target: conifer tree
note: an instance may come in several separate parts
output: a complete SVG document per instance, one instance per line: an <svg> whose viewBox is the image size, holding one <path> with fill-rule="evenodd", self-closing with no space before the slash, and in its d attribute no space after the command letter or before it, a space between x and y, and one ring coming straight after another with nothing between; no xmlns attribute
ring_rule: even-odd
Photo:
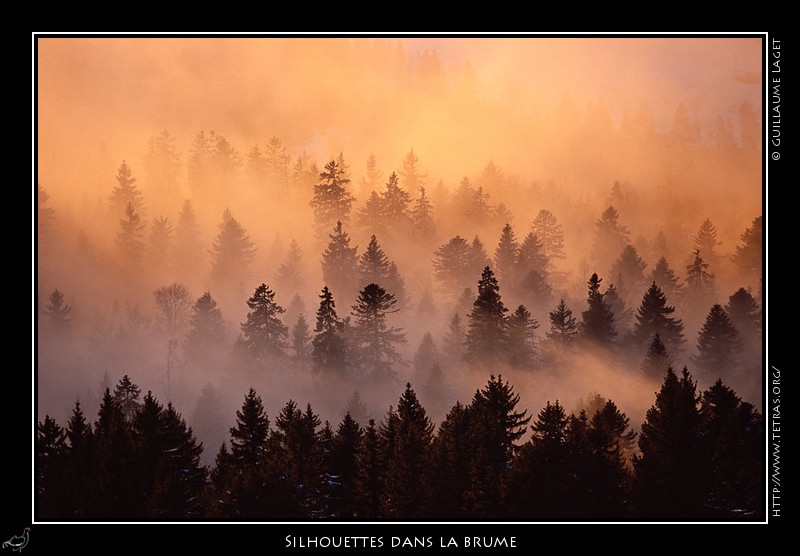
<svg viewBox="0 0 800 556"><path fill-rule="evenodd" d="M648 276L649 282L655 282L668 299L678 302L682 300L684 295L684 285L680 283L678 277L670 267L665 257L662 256L657 262Z"/></svg>
<svg viewBox="0 0 800 556"><path fill-rule="evenodd" d="M381 195L381 207L382 219L394 236L407 230L410 223L410 212L411 198L408 192L401 187L399 183L399 176L394 172L392 172Z"/></svg>
<svg viewBox="0 0 800 556"><path fill-rule="evenodd" d="M116 180L117 184L112 190L109 200L111 212L112 216L124 216L130 204L131 211L141 215L144 209L144 202L143 195L137 185L130 166L124 160L118 169Z"/></svg>
<svg viewBox="0 0 800 556"><path fill-rule="evenodd" d="M641 372L646 378L662 380L668 368L672 367L672 360L667 351L666 347L660 337L657 331L652 338L645 357L640 366Z"/></svg>
<svg viewBox="0 0 800 556"><path fill-rule="evenodd" d="M537 361L537 342L536 331L539 327L539 323L524 306L520 305L508 318L509 363L514 367L530 371Z"/></svg>
<svg viewBox="0 0 800 556"><path fill-rule="evenodd" d="M72 413L66 427L65 433L69 446L65 455L64 474L68 500L70 500L69 516L78 519L89 514L92 492L93 470L92 466L94 455L94 437L91 424L87 421L82 409L80 401L76 401L73 407Z"/></svg>
<svg viewBox="0 0 800 556"><path fill-rule="evenodd" d="M717 240L717 230L709 218L706 218L696 233L693 244L695 249L703 254L706 261L715 268L718 257L715 249L723 243Z"/></svg>
<svg viewBox="0 0 800 556"><path fill-rule="evenodd" d="M326 285L320 295L320 304L316 314L316 322L312 344L311 358L315 371L324 375L345 378L348 372L349 352L344 334L345 324L338 316L335 308L335 304L332 294Z"/></svg>
<svg viewBox="0 0 800 556"><path fill-rule="evenodd" d="M302 266L302 251L297 240L293 239L291 241L284 261L279 268L275 277L276 289L286 292L297 292L304 291L305 285L304 273Z"/></svg>
<svg viewBox="0 0 800 556"><path fill-rule="evenodd" d="M334 478L331 494L331 517L352 518L356 516L356 504L355 500L357 471L358 473L357 457L358 449L361 444L363 432L361 427L355 419L347 412L337 428L333 438L331 459L332 465L330 473Z"/></svg>
<svg viewBox="0 0 800 556"><path fill-rule="evenodd" d="M303 314L301 312L291 331L291 346L293 353L292 357L296 365L301 369L307 368L311 360L311 338L310 328Z"/></svg>
<svg viewBox="0 0 800 556"><path fill-rule="evenodd" d="M610 271L612 276L617 280L617 286L624 284L624 290L619 292L625 303L632 304L646 287L646 274L645 276L646 263L639 255L635 248L628 243L622 250L612 266Z"/></svg>
<svg viewBox="0 0 800 556"><path fill-rule="evenodd" d="M593 247L593 254L594 260L597 264L601 264L607 261L612 261L616 259L628 243L629 232L625 226L619 223L619 215L617 211L613 206L609 206L602 214L600 218L596 223Z"/></svg>
<svg viewBox="0 0 800 556"><path fill-rule="evenodd" d="M494 255L494 267L499 278L511 282L514 270L520 254L520 247L516 239L513 229L510 224L506 223L502 230Z"/></svg>
<svg viewBox="0 0 800 556"><path fill-rule="evenodd" d="M358 287L358 264L357 247L350 247L350 235L344 230L342 222L338 221L334 229L334 233L329 235L330 241L326 249L323 253L322 266L323 278L327 287L341 300L347 300L354 297L353 293Z"/></svg>
<svg viewBox="0 0 800 556"><path fill-rule="evenodd" d="M405 335L401 328L389 326L387 319L388 315L397 311L395 298L379 285L372 283L364 287L360 292L356 303L353 307L352 314L354 318L354 335L356 343L357 356L364 372L373 379L386 380L393 375L392 364L403 362L396 346L406 343Z"/></svg>
<svg viewBox="0 0 800 556"><path fill-rule="evenodd" d="M705 304L713 293L715 285L715 276L708 270L709 265L704 259L699 251L695 250L693 253L692 261L686 268L687 301L691 304Z"/></svg>
<svg viewBox="0 0 800 556"><path fill-rule="evenodd" d="M455 297L473 282L470 247L466 240L460 236L455 236L435 251L433 262L434 276L446 293Z"/></svg>
<svg viewBox="0 0 800 556"><path fill-rule="evenodd" d="M194 302L189 320L189 328L185 340L185 352L189 361L196 365L201 365L205 362L217 360L222 351L226 338L226 328L222 314L210 292L206 292Z"/></svg>
<svg viewBox="0 0 800 556"><path fill-rule="evenodd" d="M317 234L323 236L339 222L345 225L349 223L352 204L354 200L348 188L350 180L347 176L346 167L343 166L343 160L331 160L326 165L313 189L313 196L310 205L314 213L314 223Z"/></svg>
<svg viewBox="0 0 800 556"><path fill-rule="evenodd" d="M577 321L572 312L566 305L564 299L561 299L557 307L549 313L550 324L551 326L550 330L547 334L547 339L562 348L567 348L574 345L576 339L579 333L579 329Z"/></svg>
<svg viewBox="0 0 800 556"><path fill-rule="evenodd" d="M503 303L499 291L499 285L491 269L487 266L484 270L478 285L478 293L469 316L468 328L466 335L466 350L465 357L468 362L475 365L491 365L506 361L508 352L508 324L506 314L508 310Z"/></svg>
<svg viewBox="0 0 800 556"><path fill-rule="evenodd" d="M229 209L224 210L218 233L212 244L211 255L212 259L211 276L212 282L216 287L224 290L232 286L236 288L235 293L243 293L245 281L249 275L250 266L255 256L256 248L244 228L233 215Z"/></svg>
<svg viewBox="0 0 800 556"><path fill-rule="evenodd" d="M459 363L464 359L465 353L466 329L458 312L454 312L451 317L448 323L448 329L443 339L443 352L448 361L452 363Z"/></svg>
<svg viewBox="0 0 800 556"><path fill-rule="evenodd" d="M398 402L394 435L392 442L391 458L386 469L385 491L386 495L384 512L387 517L402 519L422 518L426 515L428 500L430 473L430 452L433 435L433 425L425 410L419 402L411 385L407 383L406 388Z"/></svg>
<svg viewBox="0 0 800 556"><path fill-rule="evenodd" d="M364 519L373 519L380 516L383 502L383 468L381 455L379 433L374 419L370 419L365 427L361 441L356 454L356 468L354 500L354 513L356 517Z"/></svg>
<svg viewBox="0 0 800 556"><path fill-rule="evenodd" d="M132 203L128 203L123 212L124 216L120 221L120 229L116 237L116 241L124 270L132 277L138 275L142 268L145 247L144 226L141 222L141 216Z"/></svg>
<svg viewBox="0 0 800 556"><path fill-rule="evenodd" d="M71 307L65 303L63 293L56 288L49 297L47 306L44 311L47 321L48 328L53 332L57 334L61 334L67 332L70 328L72 320L71 311Z"/></svg>
<svg viewBox="0 0 800 556"><path fill-rule="evenodd" d="M419 188L420 193L418 198L414 202L413 208L411 210L411 228L412 234L418 241L422 241L424 245L430 245L436 237L437 228L434 216L434 208L430 201L426 195L426 191L424 187Z"/></svg>
<svg viewBox="0 0 800 556"><path fill-rule="evenodd" d="M405 298L405 287L404 282L395 264L388 257L378 243L376 238L373 234L366 249L358 259L359 282L361 289L369 284L378 284L395 297L398 304L402 305Z"/></svg>
<svg viewBox="0 0 800 556"><path fill-rule="evenodd" d="M53 417L45 415L44 421L39 421L37 425L35 460L35 498L37 515L44 519L57 519L62 518L69 512L69 501L63 478L64 474L64 463L67 450L66 433Z"/></svg>
<svg viewBox="0 0 800 556"><path fill-rule="evenodd" d="M141 392L141 388L131 381L130 377L127 374L123 376L115 387L113 396L128 423L132 422L141 405L139 398Z"/></svg>
<svg viewBox="0 0 800 556"><path fill-rule="evenodd" d="M275 293L263 282L255 291L252 297L248 299L247 304L250 310L247 315L246 322L241 324L241 335L238 343L253 360L264 362L265 358L282 356L287 345L288 335L288 328L282 321L280 316L286 310L275 302Z"/></svg>
<svg viewBox="0 0 800 556"><path fill-rule="evenodd" d="M659 335L669 352L675 355L681 352L685 341L683 335L683 325L680 319L673 316L675 307L667 305L667 298L654 280L644 295L636 314L636 321L633 337L641 347L652 339L655 334Z"/></svg>
<svg viewBox="0 0 800 556"><path fill-rule="evenodd" d="M641 426L638 445L639 452L634 460L634 486L633 497L636 515L644 518L664 520L694 520L701 516L708 488L709 461L707 451L703 448L700 430L701 420L695 383L685 367L680 377L669 368L653 405L647 412L645 421Z"/></svg>
<svg viewBox="0 0 800 556"><path fill-rule="evenodd" d="M549 209L541 209L535 218L532 223L532 231L541 243L543 257L548 261L552 261L558 259L563 259L567 256L564 251L564 234L562 228L554 214Z"/></svg>
<svg viewBox="0 0 800 556"><path fill-rule="evenodd" d="M740 237L741 242L736 248L732 257L734 263L743 274L751 279L760 276L763 272L763 253L764 249L763 236L763 217L759 216L753 219L751 224L743 233Z"/></svg>
<svg viewBox="0 0 800 556"><path fill-rule="evenodd" d="M697 354L692 358L694 363L711 377L727 377L740 366L740 358L742 344L738 334L723 307L718 304L714 304L708 314L701 330L698 335L697 346Z"/></svg>
<svg viewBox="0 0 800 556"><path fill-rule="evenodd" d="M470 474L471 458L468 454L474 454L470 414L469 408L457 401L448 412L440 425L433 442L431 471L433 476L431 483L431 515L444 520L468 518L466 495L470 486Z"/></svg>
<svg viewBox="0 0 800 556"><path fill-rule="evenodd" d="M588 281L587 309L582 313L581 332L584 338L598 345L609 347L616 337L616 330L614 324L614 316L607 304L604 295L600 290L601 280L595 272Z"/></svg>

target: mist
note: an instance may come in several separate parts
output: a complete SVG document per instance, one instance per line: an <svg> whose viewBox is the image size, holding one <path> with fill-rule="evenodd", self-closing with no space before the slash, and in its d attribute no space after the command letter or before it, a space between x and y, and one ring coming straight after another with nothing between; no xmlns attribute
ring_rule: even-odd
<svg viewBox="0 0 800 556"><path fill-rule="evenodd" d="M612 272L620 250L602 255L594 247L599 219L612 205L649 274L663 256L683 282L692 259L697 234L707 219L714 225L713 291L699 305L667 299L684 325L685 349L673 357L675 368L688 367L703 389L719 377L694 368L697 339L712 304L726 305L740 287L760 298L761 268L743 271L734 258L746 232L762 214L761 89L743 76L760 72L763 54L760 38L319 37L39 37L36 41L36 172L34 188L38 225L34 242L37 412L65 423L77 399L93 417L105 387L112 388L124 375L165 402L172 401L205 444L208 462L220 446L249 387L257 389L271 417L291 398L335 425L342 419L349 399L358 391L370 417L379 421L410 381L435 423L458 401L467 402L492 374L511 382L533 416L549 401L558 400L572 412L594 394L614 400L636 429L654 400L661 379L644 377L638 368L646 351L615 353L590 349L544 356L550 314L562 298L579 321L586 305L588 279L596 272L605 287L619 282ZM344 229L361 257L373 235L404 281L405 299L387 319L405 335L391 385L325 380L280 358L257 370L239 364L233 350L248 315L247 301L262 282L273 290L290 332L301 312L312 330L325 281L321 263L333 229L317 234L311 200L325 165L342 160L354 202ZM443 351L451 315L458 313L466 325L481 271L467 277L471 298L436 278L436 251L456 236L483 244L491 266L506 223L521 243L543 209L555 215L564 237L563 258L551 258L547 279L551 291L547 302L537 304L499 275L499 292L510 313L524 303L536 322L536 365L522 369L507 365L476 367L447 358ZM185 344L189 311L179 335L169 330L153 292L173 284L185 286L191 304L209 291L225 321L225 344L217 351L192 362ZM413 204L424 191L433 209L434 230L422 241L391 225L373 225L360 218L373 192L382 193L393 172ZM132 271L118 241L125 214L110 201L124 165L141 195L140 212L144 249L141 267ZM214 276L215 242L228 214L234 218L252 244L253 256L234 279L223 281ZM200 249L193 258L179 258L173 241L158 260L153 232L159 219L175 233L188 200L196 219ZM200 135L228 146L226 173L192 167ZM720 377L750 403L761 406L761 373L751 368ZM57 333L47 327L46 310L56 289L69 307L69 330ZM413 362L428 332L436 348L441 377ZM333 293L339 317L348 317L361 286ZM266 153L280 154L282 173L258 174L253 163ZM486 212L479 218L458 203L462 192L479 192ZM295 283L280 282L293 244L300 250ZM649 283L626 292L627 308L635 313ZM204 415L210 397L219 413ZM175 155L168 163L154 155Z"/></svg>

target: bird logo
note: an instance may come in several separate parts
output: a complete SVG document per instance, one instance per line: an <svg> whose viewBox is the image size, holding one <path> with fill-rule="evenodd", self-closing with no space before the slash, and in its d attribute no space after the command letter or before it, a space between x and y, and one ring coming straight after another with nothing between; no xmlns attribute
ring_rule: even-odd
<svg viewBox="0 0 800 556"><path fill-rule="evenodd" d="M30 528L26 527L21 535L16 535L6 541L2 545L3 549L10 548L15 551L19 552L28 544L29 538L29 534Z"/></svg>

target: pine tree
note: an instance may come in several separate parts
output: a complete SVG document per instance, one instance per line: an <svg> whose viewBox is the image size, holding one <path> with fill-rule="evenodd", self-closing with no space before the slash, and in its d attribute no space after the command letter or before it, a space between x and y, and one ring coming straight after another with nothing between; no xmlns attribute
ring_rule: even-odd
<svg viewBox="0 0 800 556"><path fill-rule="evenodd" d="M130 204L131 211L141 215L144 209L144 202L142 193L136 184L136 180L129 165L123 160L116 177L117 184L112 190L109 200L111 212L112 216L124 216L126 213Z"/></svg>
<svg viewBox="0 0 800 556"><path fill-rule="evenodd" d="M655 379L662 380L668 368L672 367L672 360L667 351L666 347L660 337L659 333L656 332L650 343L645 357L640 366L641 371L644 376L650 379Z"/></svg>
<svg viewBox="0 0 800 556"><path fill-rule="evenodd" d="M514 367L530 371L537 361L537 340L536 331L539 327L539 323L524 306L520 305L508 318L509 363Z"/></svg>
<svg viewBox="0 0 800 556"><path fill-rule="evenodd" d="M763 255L764 251L763 232L763 217L759 216L753 219L751 224L740 237L742 242L736 248L732 258L735 265L742 272L744 276L754 281L755 279L763 274Z"/></svg>
<svg viewBox="0 0 800 556"><path fill-rule="evenodd" d="M520 251L520 247L516 239L513 229L507 222L503 228L494 255L494 265L498 278L511 281L515 267L519 257Z"/></svg>
<svg viewBox="0 0 800 556"><path fill-rule="evenodd" d="M703 447L700 431L701 419L698 406L699 398L696 392L696 384L685 368L680 378L672 369L668 370L654 404L647 412L645 421L642 425L638 443L639 453L634 460L634 490L633 497L637 515L643 518L686 521L700 518L708 489L709 462L707 452Z"/></svg>
<svg viewBox="0 0 800 556"><path fill-rule="evenodd" d="M356 468L354 500L354 513L356 517L364 519L372 519L380 517L383 503L383 468L380 447L379 433L374 419L369 419L363 433L362 439L356 454Z"/></svg>
<svg viewBox="0 0 800 556"><path fill-rule="evenodd" d="M682 300L684 296L684 285L680 283L678 277L670 267L665 257L662 256L657 262L648 277L650 282L655 282L668 299L678 302Z"/></svg>
<svg viewBox="0 0 800 556"><path fill-rule="evenodd" d="M315 334L312 340L312 348L311 357L315 371L324 375L345 378L348 372L349 358L349 352L344 335L345 324L337 315L334 299L329 289L325 285L320 296L320 304L316 314Z"/></svg>
<svg viewBox="0 0 800 556"><path fill-rule="evenodd" d="M718 256L715 250L723 242L717 241L717 230L709 218L706 218L700 227L695 236L693 245L696 250L704 254L704 258L712 267L716 266Z"/></svg>
<svg viewBox="0 0 800 556"><path fill-rule="evenodd" d="M242 334L238 342L254 361L262 361L268 358L282 356L287 345L288 335L288 327L282 322L280 315L286 310L275 302L275 293L263 282L255 291L252 297L248 299L247 304L250 310L247 315L246 322L241 324Z"/></svg>
<svg viewBox="0 0 800 556"><path fill-rule="evenodd" d="M434 276L444 291L452 296L456 296L473 282L472 269L470 262L471 256L470 246L463 237L455 236L435 251L433 262Z"/></svg>
<svg viewBox="0 0 800 556"><path fill-rule="evenodd" d="M509 468L516 455L519 448L516 443L526 432L531 418L527 415L527 410L519 411L517 408L520 398L509 383L502 380L502 376L491 375L486 385L474 394L470 407L472 423L473 460L470 471L471 484L466 499L471 512L476 515L490 518L497 517L505 488Z"/></svg>
<svg viewBox="0 0 800 556"><path fill-rule="evenodd" d="M394 438L392 442L392 456L388 463L385 486L386 498L384 512L387 517L402 519L414 519L426 516L428 500L430 473L430 453L433 436L433 425L409 383L398 402Z"/></svg>
<svg viewBox="0 0 800 556"><path fill-rule="evenodd" d="M44 311L46 317L49 330L57 334L61 334L66 332L70 329L72 320L71 311L71 307L65 303L63 294L59 289L55 289L50 296Z"/></svg>
<svg viewBox="0 0 800 556"><path fill-rule="evenodd" d="M382 220L394 236L404 233L409 227L410 221L410 212L411 198L408 192L399 185L398 176L395 172L392 172L381 195L381 206Z"/></svg>
<svg viewBox="0 0 800 556"><path fill-rule="evenodd" d="M310 205L314 213L314 224L318 235L322 236L339 223L348 224L354 199L348 189L349 179L342 161L332 160L325 165L325 169L319 175L319 181L314 185L313 196Z"/></svg>
<svg viewBox="0 0 800 556"><path fill-rule="evenodd" d="M379 285L372 283L364 287L360 292L352 313L355 320L354 325L354 332L356 343L357 357L364 371L374 380L385 380L393 375L392 364L403 362L396 346L406 343L405 335L401 328L389 326L387 320L388 315L397 311L395 298Z"/></svg>
<svg viewBox="0 0 800 556"><path fill-rule="evenodd" d="M366 249L358 260L359 283L362 288L369 284L378 284L385 288L387 292L393 295L401 306L405 298L405 287L404 282L398 271L396 266L388 257L378 243L376 238L373 234Z"/></svg>
<svg viewBox="0 0 800 556"><path fill-rule="evenodd" d="M132 203L129 203L124 210L124 218L120 220L120 229L116 237L116 241L123 267L126 272L131 278L137 276L142 269L142 265L145 251L144 226L141 222L141 216Z"/></svg>
<svg viewBox="0 0 800 556"><path fill-rule="evenodd" d="M616 337L616 330L614 324L614 316L607 304L603 293L599 291L601 280L595 272L590 278L588 285L587 309L582 313L581 332L584 338L598 345L609 347Z"/></svg>
<svg viewBox="0 0 800 556"><path fill-rule="evenodd" d="M466 335L466 348L465 359L473 365L491 365L506 361L508 352L508 324L506 314L508 310L504 305L500 296L498 283L491 269L487 266L484 270L478 285L478 293L469 316L468 328Z"/></svg>
<svg viewBox="0 0 800 556"><path fill-rule="evenodd" d="M411 227L412 234L418 241L422 241L424 245L429 245L435 240L437 229L436 222L434 218L434 210L433 206L426 195L426 191L424 187L419 187L420 195L415 201L411 213Z"/></svg>
<svg viewBox="0 0 800 556"><path fill-rule="evenodd" d="M206 292L196 300L192 308L192 312L189 318L189 328L185 340L185 353L192 364L201 365L205 362L212 361L218 358L225 344L226 336L226 328L222 314L210 292Z"/></svg>
<svg viewBox="0 0 800 556"><path fill-rule="evenodd" d="M212 260L211 276L212 282L217 288L224 290L232 286L236 288L236 294L243 292L245 281L249 275L250 266L255 256L256 248L244 228L233 215L230 210L225 209L217 236L212 244L211 254Z"/></svg>
<svg viewBox="0 0 800 556"><path fill-rule="evenodd" d="M358 466L357 454L362 441L363 430L355 419L347 412L337 428L332 447L332 465L331 474L334 481L331 491L331 513L332 517L351 518L356 517L356 505L355 501Z"/></svg>
<svg viewBox="0 0 800 556"><path fill-rule="evenodd" d="M714 304L707 315L705 322L698 336L697 345L697 353L692 359L697 366L711 377L723 377L728 376L739 367L740 363L739 357L741 352L742 344L738 334L723 307L718 304Z"/></svg>
<svg viewBox="0 0 800 556"><path fill-rule="evenodd" d="M567 348L573 346L579 333L578 323L572 312L566 305L564 299L561 299L557 307L549 313L551 327L547 335L548 340L561 348Z"/></svg>
<svg viewBox="0 0 800 556"><path fill-rule="evenodd" d="M348 233L344 230L342 222L338 221L334 229L334 233L329 235L330 241L323 255L322 266L323 278L327 287L336 294L339 299L347 300L353 297L353 291L357 291L358 271L358 264L357 247L350 247L350 238Z"/></svg>
<svg viewBox="0 0 800 556"><path fill-rule="evenodd" d="M564 251L564 234L561 226L552 212L546 209L541 209L533 221L532 226L532 232L538 237L541 242L543 255L548 261L552 261L556 259L563 259L567 256Z"/></svg>
<svg viewBox="0 0 800 556"><path fill-rule="evenodd" d="M636 315L636 322L633 337L641 347L652 339L654 335L658 334L671 354L676 355L681 352L685 341L683 335L683 325L681 320L672 316L676 308L668 305L666 297L654 281L644 295Z"/></svg>
<svg viewBox="0 0 800 556"><path fill-rule="evenodd" d="M126 374L119 381L114 390L113 396L128 423L132 422L141 405L139 398L141 394L141 388L131 381L130 377Z"/></svg>
<svg viewBox="0 0 800 556"><path fill-rule="evenodd" d="M63 478L63 469L67 448L65 431L51 416L45 415L44 421L39 421L37 427L35 462L35 498L37 515L44 519L57 519L62 518L69 512L69 501Z"/></svg>

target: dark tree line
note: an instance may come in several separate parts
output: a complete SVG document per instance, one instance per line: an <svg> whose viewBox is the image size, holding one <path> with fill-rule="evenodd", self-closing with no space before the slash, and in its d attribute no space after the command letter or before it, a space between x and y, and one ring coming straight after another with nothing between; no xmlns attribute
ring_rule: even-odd
<svg viewBox="0 0 800 556"><path fill-rule="evenodd" d="M309 404L303 408L291 399L271 417L255 389L249 389L211 468L198 463L203 446L195 440L192 429L170 403L165 407L149 392L139 401L140 389L125 375L113 392L107 388L95 420L90 423L78 402L65 428L48 415L39 423L35 459L36 481L35 506L37 519L121 521L174 520L271 520L314 519L357 520L382 519L579 521L759 519L764 492L762 415L720 380L700 394L688 370L678 374L669 367L639 433L632 430L628 418L612 400L603 400L592 410L569 413L558 400L550 402L534 417L519 407L520 395L500 376L491 376L466 405L456 402L436 427L409 383L381 420L361 423L348 411L337 425L322 421Z"/></svg>

